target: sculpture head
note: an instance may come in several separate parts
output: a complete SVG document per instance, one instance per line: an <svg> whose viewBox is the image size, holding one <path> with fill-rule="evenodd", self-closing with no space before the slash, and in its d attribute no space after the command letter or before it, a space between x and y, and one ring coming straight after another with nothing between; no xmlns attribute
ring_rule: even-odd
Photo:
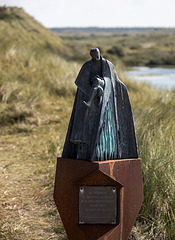
<svg viewBox="0 0 175 240"><path fill-rule="evenodd" d="M100 56L102 56L100 54L100 50L97 48L93 48L90 50L90 54L93 60L100 60Z"/></svg>

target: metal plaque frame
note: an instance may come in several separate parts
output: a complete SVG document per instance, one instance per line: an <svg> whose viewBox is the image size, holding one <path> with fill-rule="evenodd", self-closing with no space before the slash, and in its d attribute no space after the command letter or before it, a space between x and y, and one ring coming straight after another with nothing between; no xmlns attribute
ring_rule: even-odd
<svg viewBox="0 0 175 240"><path fill-rule="evenodd" d="M116 224L117 206L117 198L116 187L114 186L80 186L79 189L79 224Z"/></svg>

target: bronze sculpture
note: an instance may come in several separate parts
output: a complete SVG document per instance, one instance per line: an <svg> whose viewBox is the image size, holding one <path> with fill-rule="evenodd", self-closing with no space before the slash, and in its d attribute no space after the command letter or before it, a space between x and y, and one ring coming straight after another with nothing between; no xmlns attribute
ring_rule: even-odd
<svg viewBox="0 0 175 240"><path fill-rule="evenodd" d="M135 220L141 207L143 200L143 190L141 166L141 159L137 158L137 149L133 119L131 107L126 87L118 78L114 67L111 62L101 57L99 49L91 49L90 54L92 58L83 65L76 80L77 91L62 156L57 158L57 167L55 180L54 199L64 225L67 235L70 240L99 240L103 239L114 240L127 240Z"/></svg>
<svg viewBox="0 0 175 240"><path fill-rule="evenodd" d="M136 140L131 106L126 86L118 79L117 74L113 65L111 62L101 57L100 52L98 48L93 48L90 52L92 59L86 62L82 67L75 82L77 86L77 90L72 113L62 155L63 158L71 158L94 161L98 161L114 159L121 159L136 158L138 157Z"/></svg>

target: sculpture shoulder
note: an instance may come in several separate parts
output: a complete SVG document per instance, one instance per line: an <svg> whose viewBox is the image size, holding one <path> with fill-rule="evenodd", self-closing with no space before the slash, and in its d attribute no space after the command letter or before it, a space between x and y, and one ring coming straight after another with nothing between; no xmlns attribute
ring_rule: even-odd
<svg viewBox="0 0 175 240"><path fill-rule="evenodd" d="M90 70L91 62L91 60L90 60L86 62L85 62L81 68L75 82L77 86L77 84L78 82L83 80L81 79L84 78Z"/></svg>
<svg viewBox="0 0 175 240"><path fill-rule="evenodd" d="M80 90L85 94L88 96L89 96L90 89L91 87L89 79L90 73L91 64L91 60L90 60L86 62L85 62L82 67L76 79L75 83Z"/></svg>
<svg viewBox="0 0 175 240"><path fill-rule="evenodd" d="M85 62L81 68L80 72L86 69L89 69L91 65L91 60L89 60Z"/></svg>
<svg viewBox="0 0 175 240"><path fill-rule="evenodd" d="M123 91L127 92L127 88L125 84L119 79L115 68L113 64L108 60L106 60L108 65L109 65L113 79L114 79L117 85L120 85L120 87Z"/></svg>

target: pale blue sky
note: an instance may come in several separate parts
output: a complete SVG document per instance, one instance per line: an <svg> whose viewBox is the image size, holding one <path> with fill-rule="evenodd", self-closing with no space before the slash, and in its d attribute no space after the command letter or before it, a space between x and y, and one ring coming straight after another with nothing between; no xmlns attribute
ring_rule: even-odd
<svg viewBox="0 0 175 240"><path fill-rule="evenodd" d="M6 5L7 6L14 6L23 7L25 11L31 15L37 20L47 27L80 27L84 26L111 27L175 27L175 0L28 0L0 0L0 6Z"/></svg>

